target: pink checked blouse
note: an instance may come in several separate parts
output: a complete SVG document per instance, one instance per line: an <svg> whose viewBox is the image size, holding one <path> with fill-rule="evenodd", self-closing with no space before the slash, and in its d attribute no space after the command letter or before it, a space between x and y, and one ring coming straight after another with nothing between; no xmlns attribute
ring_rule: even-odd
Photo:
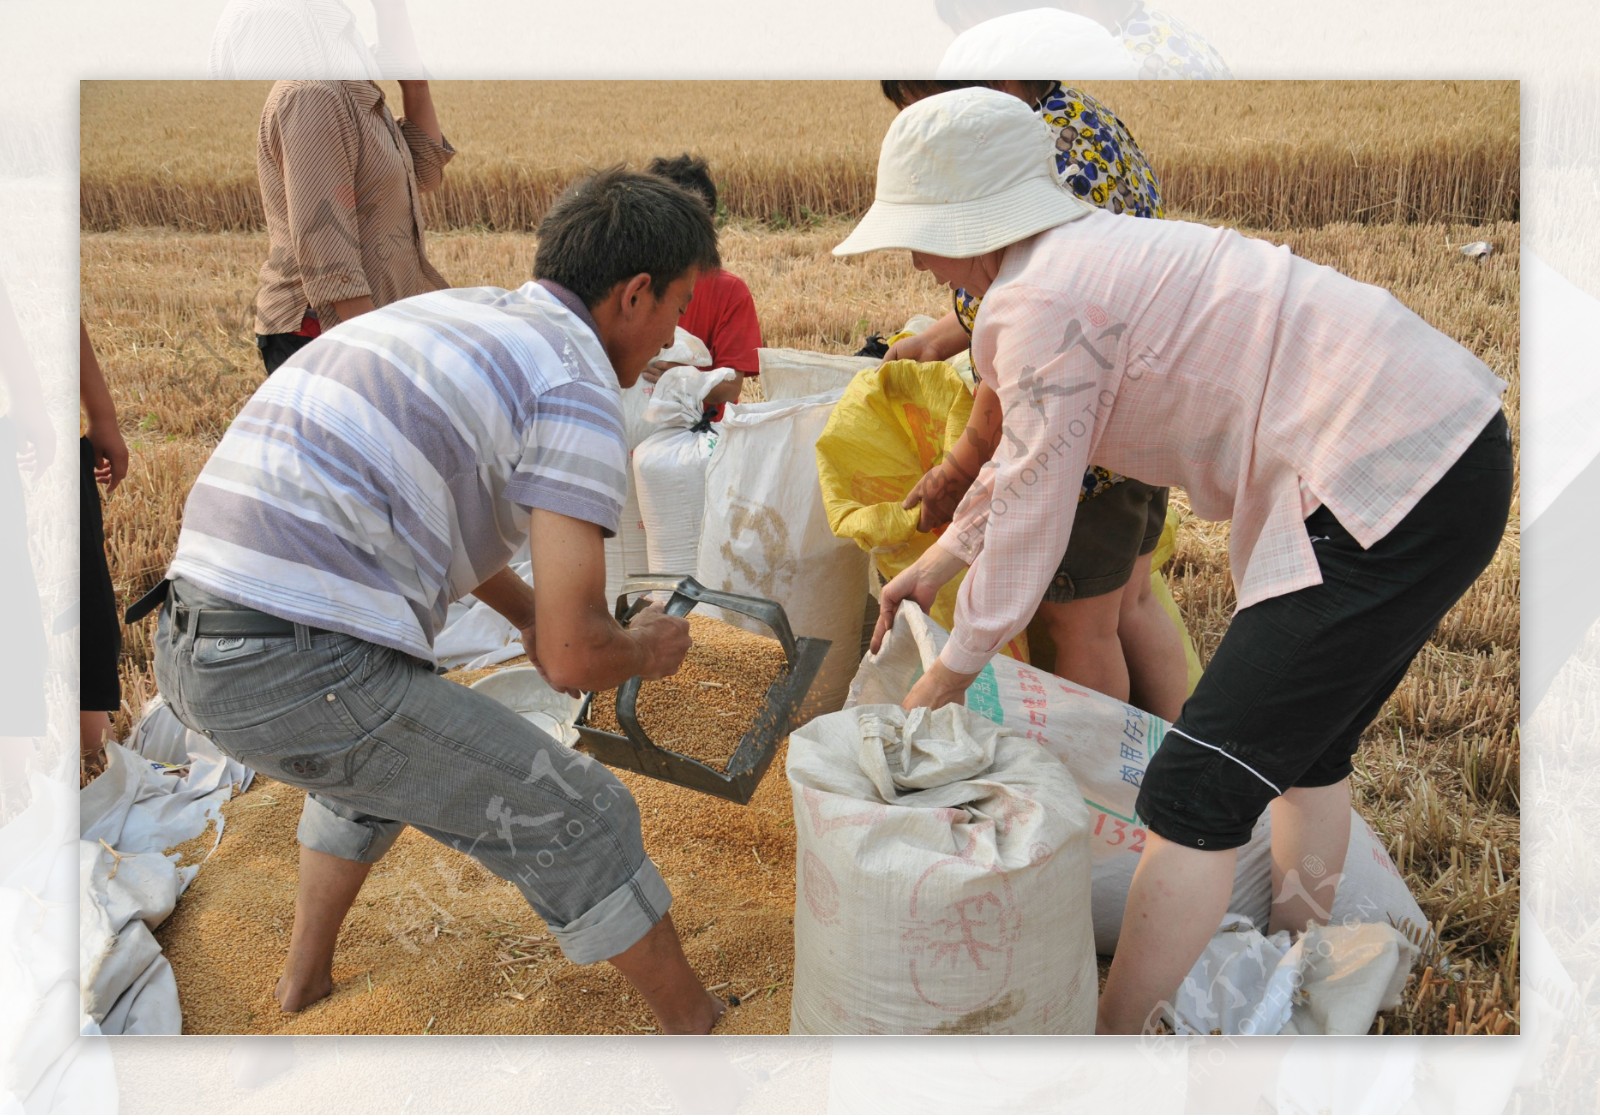
<svg viewBox="0 0 1600 1116"><path fill-rule="evenodd" d="M1324 504L1364 547L1382 539L1448 469L1496 411L1505 384L1470 352L1426 323L1388 292L1230 230L1177 221L1149 221L1097 212L1012 245L983 302L973 335L974 364L999 394L1005 415L1002 442L938 544L973 567L959 593L954 632L941 657L951 670L974 674L1029 621L1057 565L1073 526L1079 483L1088 461L1156 486L1182 486L1197 516L1231 521L1230 560L1240 609L1322 580L1302 519Z"/></svg>

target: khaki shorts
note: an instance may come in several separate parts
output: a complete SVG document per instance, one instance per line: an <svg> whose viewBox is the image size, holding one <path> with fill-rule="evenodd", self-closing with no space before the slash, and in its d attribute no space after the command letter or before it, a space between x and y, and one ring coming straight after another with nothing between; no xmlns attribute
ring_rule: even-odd
<svg viewBox="0 0 1600 1116"><path fill-rule="evenodd" d="M1155 487L1127 478L1080 502L1066 551L1042 599L1046 603L1062 603L1104 595L1121 589L1129 581L1136 559L1155 550L1164 527L1168 500L1168 488Z"/></svg>

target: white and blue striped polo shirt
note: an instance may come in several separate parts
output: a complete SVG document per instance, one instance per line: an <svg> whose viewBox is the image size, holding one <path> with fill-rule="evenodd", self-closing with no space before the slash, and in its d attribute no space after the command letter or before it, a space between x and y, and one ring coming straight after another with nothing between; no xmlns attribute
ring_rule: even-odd
<svg viewBox="0 0 1600 1116"><path fill-rule="evenodd" d="M272 615L357 636L428 660L449 606L503 566L528 535L529 509L543 509L598 524L608 536L615 533L626 488L626 459L618 381L583 303L563 288L531 282L514 291L491 288L450 289L408 298L341 324L293 356L259 388L226 432L190 493L169 575Z"/></svg>

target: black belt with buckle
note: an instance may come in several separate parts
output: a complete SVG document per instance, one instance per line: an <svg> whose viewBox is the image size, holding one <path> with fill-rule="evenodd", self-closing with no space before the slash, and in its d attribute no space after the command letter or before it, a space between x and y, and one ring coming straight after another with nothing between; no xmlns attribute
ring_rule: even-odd
<svg viewBox="0 0 1600 1116"><path fill-rule="evenodd" d="M293 636L297 623L249 608L218 609L214 608L194 609L175 603L172 610L172 622L177 631L187 631L193 615L195 636L209 638ZM164 580L126 610L124 618L126 624L136 623L162 604L169 595L170 581ZM318 634L324 630L305 626L309 634Z"/></svg>

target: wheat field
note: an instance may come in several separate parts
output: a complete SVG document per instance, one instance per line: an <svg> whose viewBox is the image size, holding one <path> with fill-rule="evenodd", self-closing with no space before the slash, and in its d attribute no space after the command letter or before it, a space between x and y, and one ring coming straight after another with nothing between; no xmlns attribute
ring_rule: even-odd
<svg viewBox="0 0 1600 1116"><path fill-rule="evenodd" d="M1518 101L1515 82L1228 82L1189 90L1181 83L1098 83L1086 90L1119 113L1161 176L1169 208L1187 215L1270 229L1347 220L1366 222L1517 219L1520 196L1517 159ZM859 215L871 201L878 145L894 111L872 82L654 82L635 92L611 82L444 82L433 87L441 121L457 152L443 189L425 200L430 227L515 231L531 230L561 187L582 169L692 149L710 160L728 215L784 227L818 217ZM199 231L244 231L263 227L255 179L254 144L266 83L86 82L82 85L81 208L83 228L100 231L148 225ZM385 91L399 115L399 89L390 82Z"/></svg>
<svg viewBox="0 0 1600 1116"><path fill-rule="evenodd" d="M244 213L259 85L193 86L84 85L82 311L106 369L133 457L129 478L106 506L108 548L119 599L126 602L160 577L176 539L183 499L211 448L262 377L251 330L251 306L266 239ZM818 98L781 137L755 120L777 86L725 83L653 86L649 137L617 120L614 149L597 125L615 114L615 97L594 104L595 85L510 86L447 84L436 92L447 131L462 151L447 174L480 209L463 208L429 232L429 255L453 284L513 286L527 279L536 242L524 229L538 206L506 199L542 174L558 183L575 168L687 148L707 153L730 201L721 236L726 265L747 280L756 298L767 345L851 353L868 333L890 331L914 312L939 312L948 297L897 252L837 261L827 253L850 225L819 203L785 216L775 198L845 198L844 177L808 176L850 152L869 194L876 144L892 113L869 83L791 88L791 99ZM1515 147L1515 87L1435 84L1329 86L1300 82L1289 86L1129 86L1095 94L1115 106L1149 149L1173 155L1156 167L1168 183L1234 166L1257 176L1257 197L1238 184L1185 211L1239 226L1384 288L1476 353L1512 385L1505 403L1515 431L1518 411L1518 240L1515 185L1486 170L1473 187L1441 178L1403 203L1390 186L1388 219L1379 220L1353 186L1318 181L1304 204L1323 216L1290 221L1271 176L1336 155L1340 145L1317 140L1311 122L1342 106L1370 126L1385 105L1390 131L1369 127L1355 157L1392 166L1385 150L1435 154L1438 168L1473 165L1486 140L1482 114L1497 115L1494 145ZM1432 933L1401 1008L1379 1016L1377 1031L1431 1034L1505 1033L1519 1030L1519 554L1516 509L1496 561L1447 618L1367 736L1357 760L1356 803L1391 852L1430 921ZM1202 656L1214 649L1233 611L1225 526L1186 518L1168 577ZM122 733L152 689L147 624L126 631ZM1184 137L1183 120L1205 120L1254 101L1257 133L1211 143ZM724 116L695 123L722 86L734 94ZM1457 248L1484 239L1497 250L1483 261L1465 259ZM244 123L217 124L223 103L237 106ZM139 157L158 138L163 161ZM748 177L729 179L722 167L738 165ZM157 170L173 188L153 190ZM480 116L458 108L476 97Z"/></svg>

